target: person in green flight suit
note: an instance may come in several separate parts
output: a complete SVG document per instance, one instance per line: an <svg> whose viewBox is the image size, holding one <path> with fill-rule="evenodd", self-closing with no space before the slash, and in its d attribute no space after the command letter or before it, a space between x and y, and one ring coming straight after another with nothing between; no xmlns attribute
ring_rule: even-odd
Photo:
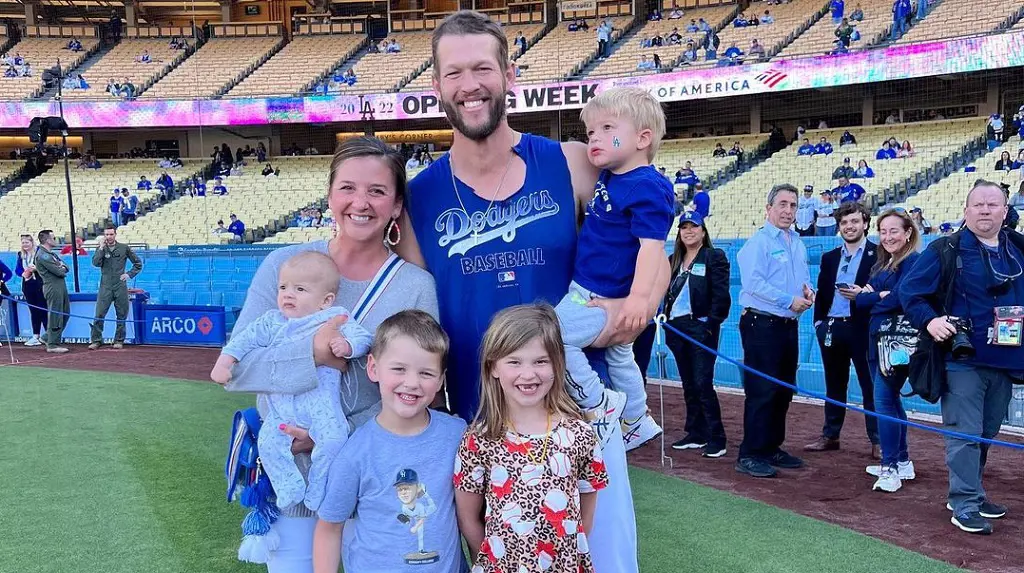
<svg viewBox="0 0 1024 573"><path fill-rule="evenodd" d="M54 248L58 245L52 230L43 230L38 233L39 247L35 262L37 274L43 279L43 293L48 307L47 332L45 339L46 351L50 353L68 353L68 348L60 346L64 329L67 323L70 310L70 301L65 279L68 272L68 268Z"/></svg>
<svg viewBox="0 0 1024 573"><path fill-rule="evenodd" d="M104 236L93 256L92 263L101 270L101 276L97 299L95 318L91 330L91 343L88 349L96 349L101 346L104 320L111 304L114 305L117 322L113 344L113 349L122 349L125 337L125 322L128 313L129 303L127 281L141 273L143 266L141 260L128 245L116 242L116 228L109 226L104 229ZM125 268L129 259L133 265L126 273Z"/></svg>

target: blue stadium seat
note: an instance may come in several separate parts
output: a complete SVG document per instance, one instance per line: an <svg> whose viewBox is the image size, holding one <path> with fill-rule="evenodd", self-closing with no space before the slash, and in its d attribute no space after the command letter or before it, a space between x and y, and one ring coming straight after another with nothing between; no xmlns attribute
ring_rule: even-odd
<svg viewBox="0 0 1024 573"><path fill-rule="evenodd" d="M223 293L223 306L227 309L238 309L242 308L246 296L244 291L242 292L232 291Z"/></svg>
<svg viewBox="0 0 1024 573"><path fill-rule="evenodd" d="M169 272L184 273L188 272L190 263L189 259L183 258L167 258L166 271Z"/></svg>
<svg viewBox="0 0 1024 573"><path fill-rule="evenodd" d="M169 292L167 296L167 303L174 305L192 305L196 304L196 294L192 292L186 292Z"/></svg>
<svg viewBox="0 0 1024 573"><path fill-rule="evenodd" d="M216 280L210 281L210 288L212 292L223 293L231 292L240 290L244 293L244 289L240 289L236 288L234 281Z"/></svg>
<svg viewBox="0 0 1024 573"><path fill-rule="evenodd" d="M187 284L181 281L169 281L161 280L160 287L161 291L168 293L178 293L190 290Z"/></svg>
<svg viewBox="0 0 1024 573"><path fill-rule="evenodd" d="M194 298L194 304L204 306L213 306L213 298L212 293L206 292L196 292Z"/></svg>
<svg viewBox="0 0 1024 573"><path fill-rule="evenodd" d="M235 273L236 268L234 259L222 257L220 258L213 259L212 263L212 267L213 272L218 274L223 273Z"/></svg>

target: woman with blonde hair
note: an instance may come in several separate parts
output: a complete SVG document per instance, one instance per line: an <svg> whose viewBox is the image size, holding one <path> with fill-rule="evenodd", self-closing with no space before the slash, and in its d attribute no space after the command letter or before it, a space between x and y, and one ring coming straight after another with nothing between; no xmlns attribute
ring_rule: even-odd
<svg viewBox="0 0 1024 573"><path fill-rule="evenodd" d="M883 373L880 366L878 350L879 331L885 320L897 320L902 311L897 293L901 279L917 260L921 243L921 236L917 226L909 214L904 209L891 209L882 213L877 222L881 247L868 284L863 287L851 286L857 293L854 303L861 309L870 310L868 360L874 384L875 412L881 415L907 420L907 416L902 404L900 391L908 376L907 365L894 366L891 372ZM915 479L914 467L909 457L906 425L879 418L878 429L882 456L880 465L866 467L867 472L878 477L872 489L891 493L901 488L902 481Z"/></svg>

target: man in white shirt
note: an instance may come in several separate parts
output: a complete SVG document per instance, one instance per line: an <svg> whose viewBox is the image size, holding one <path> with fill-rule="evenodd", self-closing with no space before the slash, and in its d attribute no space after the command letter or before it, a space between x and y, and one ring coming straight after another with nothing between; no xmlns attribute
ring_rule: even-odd
<svg viewBox="0 0 1024 573"><path fill-rule="evenodd" d="M829 190L825 189L820 192L820 198L815 209L817 217L815 224L815 236L833 236L836 234L837 224L833 214L838 205L833 199Z"/></svg>
<svg viewBox="0 0 1024 573"><path fill-rule="evenodd" d="M808 236L814 236L815 232L816 212L819 202L813 195L813 185L805 185L803 192L803 196L799 198L795 223L797 232L801 237Z"/></svg>

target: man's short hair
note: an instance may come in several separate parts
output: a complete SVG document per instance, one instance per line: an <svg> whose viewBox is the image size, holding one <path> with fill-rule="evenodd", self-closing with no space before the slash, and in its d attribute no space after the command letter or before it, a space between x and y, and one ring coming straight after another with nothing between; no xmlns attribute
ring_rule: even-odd
<svg viewBox="0 0 1024 573"><path fill-rule="evenodd" d="M37 236L38 243L44 243L49 237L49 236L53 234L53 230L45 229L39 232Z"/></svg>
<svg viewBox="0 0 1024 573"><path fill-rule="evenodd" d="M617 87L603 91L585 105L582 110L580 116L585 123L596 113L603 111L609 113L615 117L629 120L638 131L649 129L652 133L650 145L647 150L648 161L653 161L666 131L666 121L664 111L661 104L651 93L644 89L631 87Z"/></svg>
<svg viewBox="0 0 1024 573"><path fill-rule="evenodd" d="M107 224L104 228L104 232L108 230L112 230L116 232L118 230L117 229L114 225L110 224Z"/></svg>
<svg viewBox="0 0 1024 573"><path fill-rule="evenodd" d="M447 335L434 318L422 310L411 309L399 312L383 321L377 328L370 352L377 360L384 353L391 342L398 336L406 336L414 340L419 347L428 352L439 356L442 371L446 369L449 349L449 339Z"/></svg>
<svg viewBox="0 0 1024 573"><path fill-rule="evenodd" d="M871 217L870 212L863 204L853 201L849 201L841 204L835 212L835 218L837 223L841 221L844 217L857 213L862 215L865 225L869 225Z"/></svg>
<svg viewBox="0 0 1024 573"><path fill-rule="evenodd" d="M767 205L772 206L778 195L783 192L790 192L797 196L800 196L795 186L787 183L779 184L772 187L767 196Z"/></svg>
<svg viewBox="0 0 1024 573"><path fill-rule="evenodd" d="M1008 203L1009 195L1009 188L1004 186L999 183L989 180L983 178L979 178L974 182L965 199L965 206L968 204L971 194L977 189L981 187L992 187L998 189L1002 192L1004 199L1004 204Z"/></svg>
<svg viewBox="0 0 1024 573"><path fill-rule="evenodd" d="M440 68L438 61L438 48L440 40L446 36L489 35L496 40L498 46L496 56L498 64L503 72L509 64L509 54L508 41L500 25L483 13L472 10L460 10L448 16L434 29L431 40L432 56L434 64L434 78L440 78Z"/></svg>

